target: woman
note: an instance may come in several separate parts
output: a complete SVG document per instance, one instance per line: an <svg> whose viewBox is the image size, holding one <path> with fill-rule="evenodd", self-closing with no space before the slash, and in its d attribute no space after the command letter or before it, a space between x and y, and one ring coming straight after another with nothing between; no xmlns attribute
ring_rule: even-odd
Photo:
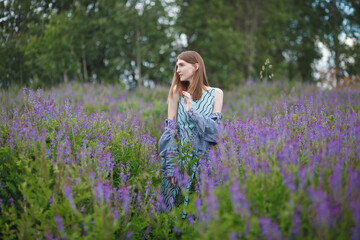
<svg viewBox="0 0 360 240"><path fill-rule="evenodd" d="M180 158L180 163L175 163L175 157L184 154L179 149L176 142L180 142L181 146L188 144L192 144L193 150L190 154L191 158L198 157L207 159L210 144L216 144L217 127L222 117L221 113L223 101L223 93L221 89L210 87L207 80L204 62L200 55L194 51L187 51L182 53L177 57L173 79L168 98L168 118L165 122L165 130L159 141L159 153L162 159L161 167L163 176L161 189L164 201L169 211L175 206L176 199L180 195L180 188L176 178L174 169L176 164L183 165L191 159ZM187 193L190 187L191 181L194 177L194 172L186 189ZM187 197L185 197L185 206L187 203Z"/></svg>

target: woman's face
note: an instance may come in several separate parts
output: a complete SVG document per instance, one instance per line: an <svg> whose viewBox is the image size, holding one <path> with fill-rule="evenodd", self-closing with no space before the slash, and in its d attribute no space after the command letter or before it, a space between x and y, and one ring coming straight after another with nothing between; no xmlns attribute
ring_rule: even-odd
<svg viewBox="0 0 360 240"><path fill-rule="evenodd" d="M176 65L177 69L176 71L179 76L181 82L182 81L188 81L191 83L192 80L196 69L196 65L194 65L185 61L181 59L178 59Z"/></svg>

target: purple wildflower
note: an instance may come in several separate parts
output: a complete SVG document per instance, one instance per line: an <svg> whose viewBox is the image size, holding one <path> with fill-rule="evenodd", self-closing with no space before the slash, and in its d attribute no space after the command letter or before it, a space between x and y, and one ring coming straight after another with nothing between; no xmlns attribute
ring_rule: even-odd
<svg viewBox="0 0 360 240"><path fill-rule="evenodd" d="M299 189L303 189L301 188L305 187L307 179L307 169L305 167L301 167L299 170L298 174L299 184Z"/></svg>
<svg viewBox="0 0 360 240"><path fill-rule="evenodd" d="M131 201L130 190L130 186L126 186L122 188L117 191L120 192L121 199L122 203L122 207L123 207L125 213L128 213L129 207L129 205Z"/></svg>
<svg viewBox="0 0 360 240"><path fill-rule="evenodd" d="M230 186L230 190L232 203L236 213L240 214L241 209L241 205L239 193L239 184L237 178L235 178L234 182Z"/></svg>
<svg viewBox="0 0 360 240"><path fill-rule="evenodd" d="M150 179L147 183L145 190L145 198L147 198L149 194L150 190L150 186L152 182L151 181Z"/></svg>
<svg viewBox="0 0 360 240"><path fill-rule="evenodd" d="M188 215L188 221L189 225L193 226L194 224L194 220L195 220L194 216L192 216Z"/></svg>
<svg viewBox="0 0 360 240"><path fill-rule="evenodd" d="M156 208L157 214L159 214L165 210L166 210L166 204L164 202L162 194L158 194L157 197Z"/></svg>
<svg viewBox="0 0 360 240"><path fill-rule="evenodd" d="M115 220L119 220L120 213L118 209L115 209L113 212L113 213Z"/></svg>
<svg viewBox="0 0 360 240"><path fill-rule="evenodd" d="M296 208L292 218L293 220L293 228L291 233L293 238L295 239L299 232L301 227L301 221L300 217L301 209L302 209L301 205L298 205Z"/></svg>
<svg viewBox="0 0 360 240"><path fill-rule="evenodd" d="M334 166L333 172L331 176L329 178L332 190L333 196L339 203L341 200L341 196L343 196L342 177L342 173L343 169L342 165L338 166Z"/></svg>
<svg viewBox="0 0 360 240"><path fill-rule="evenodd" d="M203 213L201 207L202 209L202 203L201 199L196 199L195 202L195 207L198 218L201 219L203 218Z"/></svg>
<svg viewBox="0 0 360 240"><path fill-rule="evenodd" d="M175 236L179 237L181 233L181 231L176 227L174 227L173 230L175 232Z"/></svg>
<svg viewBox="0 0 360 240"><path fill-rule="evenodd" d="M187 172L186 170L181 180L181 186L185 189L189 188L188 187L191 183L191 179L189 179L189 177L187 173Z"/></svg>
<svg viewBox="0 0 360 240"><path fill-rule="evenodd" d="M137 199L138 209L140 209L142 205L142 199L141 201L142 196L140 190L138 190L136 198Z"/></svg>
<svg viewBox="0 0 360 240"><path fill-rule="evenodd" d="M132 238L133 232L132 233L131 231L127 233L126 238L128 240L130 240Z"/></svg>
<svg viewBox="0 0 360 240"><path fill-rule="evenodd" d="M66 99L65 101L65 105L66 113L68 117L69 120L72 120L72 111L69 99Z"/></svg>
<svg viewBox="0 0 360 240"><path fill-rule="evenodd" d="M292 172L288 173L284 170L282 171L283 175L283 183L287 188L293 192L297 191L296 190L295 182L294 180L294 176Z"/></svg>
<svg viewBox="0 0 360 240"><path fill-rule="evenodd" d="M229 239L232 240L236 240L238 236L236 232L231 232L229 236Z"/></svg>
<svg viewBox="0 0 360 240"><path fill-rule="evenodd" d="M250 211L249 203L246 200L244 189L241 192L239 188L239 183L237 179L238 178L235 178L233 184L230 185L230 191L232 202L234 208L236 213L241 215L242 217L246 217L249 215Z"/></svg>
<svg viewBox="0 0 360 240"><path fill-rule="evenodd" d="M101 181L98 181L95 187L95 195L97 200L100 205L102 205L104 200L103 184Z"/></svg>
<svg viewBox="0 0 360 240"><path fill-rule="evenodd" d="M215 194L214 189L215 189L215 185L214 181L212 177L205 177L206 191L207 200L206 198L207 207L207 220L209 221L213 218L215 214L218 210L218 199Z"/></svg>
<svg viewBox="0 0 360 240"><path fill-rule="evenodd" d="M142 239L145 240L147 236L148 235L149 235L151 227L149 224Z"/></svg>
<svg viewBox="0 0 360 240"><path fill-rule="evenodd" d="M59 232L61 233L65 231L63 226L62 224L62 220L61 216L57 215L56 215L54 219L55 219L55 222L57 226Z"/></svg>
<svg viewBox="0 0 360 240"><path fill-rule="evenodd" d="M121 184L125 184L126 180L127 180L126 177L125 173L124 172L124 165L125 164L121 163L120 170L120 174Z"/></svg>
<svg viewBox="0 0 360 240"><path fill-rule="evenodd" d="M360 226L357 226L353 228L352 231L351 240L356 240L360 239Z"/></svg>
<svg viewBox="0 0 360 240"><path fill-rule="evenodd" d="M154 216L153 212L155 211L154 200L157 193L157 192L158 191L154 190L152 195L149 200L150 209L149 210L150 213L149 213L152 218Z"/></svg>
<svg viewBox="0 0 360 240"><path fill-rule="evenodd" d="M272 239L276 240L281 239L281 233L277 224L278 223L273 222L268 218L260 218L259 221L261 232L265 239L269 239L272 240Z"/></svg>
<svg viewBox="0 0 360 240"><path fill-rule="evenodd" d="M72 190L70 186L69 185L65 185L67 186L64 186L65 195L68 200L70 204L70 205L75 212L76 208L73 197L72 192Z"/></svg>
<svg viewBox="0 0 360 240"><path fill-rule="evenodd" d="M110 182L108 182L103 185L104 189L104 197L105 201L110 201L110 200L112 193L112 186Z"/></svg>
<svg viewBox="0 0 360 240"><path fill-rule="evenodd" d="M95 174L92 170L89 174L89 179L92 185L94 184L95 180Z"/></svg>
<svg viewBox="0 0 360 240"><path fill-rule="evenodd" d="M329 201L326 193L320 189L316 190L311 187L309 187L308 192L309 196L313 203L313 210L314 208L316 214L315 223L317 226L322 225L329 226L331 219L330 203Z"/></svg>
<svg viewBox="0 0 360 240"><path fill-rule="evenodd" d="M45 236L47 240L53 240L54 238L54 237L48 229L45 233Z"/></svg>

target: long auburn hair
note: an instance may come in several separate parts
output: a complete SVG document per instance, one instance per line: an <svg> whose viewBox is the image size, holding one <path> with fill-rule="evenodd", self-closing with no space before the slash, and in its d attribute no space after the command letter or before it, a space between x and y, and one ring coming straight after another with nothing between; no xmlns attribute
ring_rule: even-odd
<svg viewBox="0 0 360 240"><path fill-rule="evenodd" d="M173 97L174 91L181 95L182 91L188 91L192 96L193 100L199 100L202 95L202 89L206 90L206 86L209 86L207 79L206 74L205 66L202 58L197 52L193 51L186 51L179 54L176 59L174 75L168 97L168 100ZM191 64L198 64L198 68L195 72L193 78L191 86L188 81L183 81L185 82L180 81L180 77L177 73L177 66L176 64L179 59ZM176 90L175 88L176 85Z"/></svg>

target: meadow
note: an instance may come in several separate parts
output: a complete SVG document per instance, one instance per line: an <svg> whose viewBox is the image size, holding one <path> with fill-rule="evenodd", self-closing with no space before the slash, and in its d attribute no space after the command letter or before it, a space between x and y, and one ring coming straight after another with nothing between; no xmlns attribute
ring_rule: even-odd
<svg viewBox="0 0 360 240"><path fill-rule="evenodd" d="M223 121L219 128L218 145L210 149L209 160L201 159L201 169L195 169L197 176L188 206L181 205L170 212L166 211L160 192L161 175L159 158L157 150L158 140L162 133L167 112L166 100L169 88L161 87L130 92L120 86L97 83L73 83L63 84L48 90L14 89L0 90L0 101L2 108L0 112L0 239L7 239L354 239L360 239L360 90L345 88L330 90L322 90L311 84L288 82L255 83L249 82L224 93ZM186 186L191 169L177 168L177 172L184 171L184 176L178 183ZM185 220L181 219L183 210L188 214Z"/></svg>

